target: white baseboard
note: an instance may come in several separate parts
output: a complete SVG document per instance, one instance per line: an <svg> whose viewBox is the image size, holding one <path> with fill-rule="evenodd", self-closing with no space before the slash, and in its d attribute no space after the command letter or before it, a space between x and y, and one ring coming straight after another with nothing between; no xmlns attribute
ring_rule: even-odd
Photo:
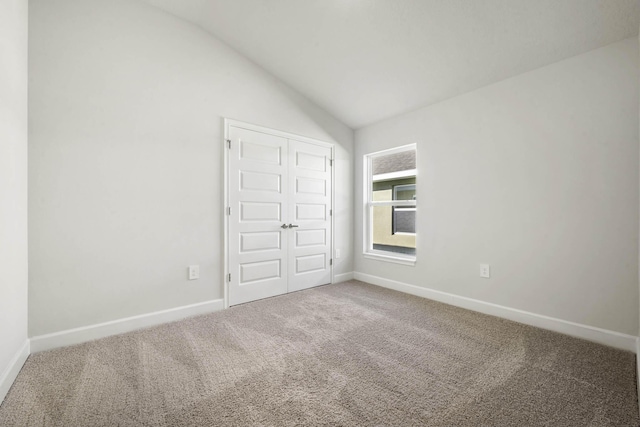
<svg viewBox="0 0 640 427"><path fill-rule="evenodd" d="M27 339L20 350L14 356L0 377L0 402L1 404L15 380L17 376L27 359L30 353L30 341Z"/></svg>
<svg viewBox="0 0 640 427"><path fill-rule="evenodd" d="M347 273L339 274L335 274L333 283L338 283L348 281L353 279L354 277L354 272L349 272Z"/></svg>
<svg viewBox="0 0 640 427"><path fill-rule="evenodd" d="M640 403L640 337L636 339L636 355L637 371L637 375L636 379L638 396L638 402ZM639 405L639 414L640 412L640 404Z"/></svg>
<svg viewBox="0 0 640 427"><path fill-rule="evenodd" d="M355 271L354 278L361 281L402 292L479 312L568 335L636 353L638 349L637 344L638 337L617 332L546 316L482 301L404 283Z"/></svg>
<svg viewBox="0 0 640 427"><path fill-rule="evenodd" d="M221 310L225 307L222 299L204 302L136 316L116 320L34 337L31 338L31 352L35 353L56 348L82 343L143 328L183 319L189 317Z"/></svg>

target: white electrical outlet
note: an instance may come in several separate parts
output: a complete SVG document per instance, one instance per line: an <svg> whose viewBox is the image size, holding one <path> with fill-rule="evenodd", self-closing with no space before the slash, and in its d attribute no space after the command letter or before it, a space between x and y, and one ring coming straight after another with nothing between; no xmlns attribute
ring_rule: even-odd
<svg viewBox="0 0 640 427"><path fill-rule="evenodd" d="M188 276L189 280L194 280L199 279L200 276L199 271L199 265L190 265L188 269Z"/></svg>
<svg viewBox="0 0 640 427"><path fill-rule="evenodd" d="M335 258L338 259L340 258L341 254L341 253L340 249L336 249L335 252Z"/></svg>
<svg viewBox="0 0 640 427"><path fill-rule="evenodd" d="M486 264L480 264L480 277L485 278L490 278L490 265Z"/></svg>

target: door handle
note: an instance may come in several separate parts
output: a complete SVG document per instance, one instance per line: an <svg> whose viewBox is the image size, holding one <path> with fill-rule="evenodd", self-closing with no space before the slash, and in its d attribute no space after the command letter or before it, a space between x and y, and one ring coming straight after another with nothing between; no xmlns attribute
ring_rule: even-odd
<svg viewBox="0 0 640 427"><path fill-rule="evenodd" d="M291 228L296 228L300 226L298 225L297 225L289 224L288 227Z"/></svg>
<svg viewBox="0 0 640 427"><path fill-rule="evenodd" d="M288 225L287 224L283 224L282 223L281 228L286 229L288 228Z"/></svg>

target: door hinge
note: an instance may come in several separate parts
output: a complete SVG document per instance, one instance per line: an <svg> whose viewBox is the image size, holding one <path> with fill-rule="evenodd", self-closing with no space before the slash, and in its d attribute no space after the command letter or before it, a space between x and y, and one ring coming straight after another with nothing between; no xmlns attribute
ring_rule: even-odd
<svg viewBox="0 0 640 427"><path fill-rule="evenodd" d="M333 265L333 259L330 259L330 265Z"/></svg>
<svg viewBox="0 0 640 427"><path fill-rule="evenodd" d="M229 139L226 140L229 150L231 147L231 140Z"/></svg>
<svg viewBox="0 0 640 427"><path fill-rule="evenodd" d="M330 216L332 216L332 209L330 209Z"/></svg>
<svg viewBox="0 0 640 427"><path fill-rule="evenodd" d="M333 159L329 159L330 165L331 166L333 166Z"/></svg>
<svg viewBox="0 0 640 427"><path fill-rule="evenodd" d="M231 282L231 275L229 272L228 277L228 282Z"/></svg>
<svg viewBox="0 0 640 427"><path fill-rule="evenodd" d="M229 215L231 215L231 207L228 207L227 210L227 215L231 216Z"/></svg>

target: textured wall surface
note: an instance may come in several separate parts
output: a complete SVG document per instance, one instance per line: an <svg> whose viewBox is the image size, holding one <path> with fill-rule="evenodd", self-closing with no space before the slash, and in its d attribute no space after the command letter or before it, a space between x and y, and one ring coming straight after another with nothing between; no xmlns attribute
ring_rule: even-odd
<svg viewBox="0 0 640 427"><path fill-rule="evenodd" d="M356 271L544 315L633 335L638 334L638 149L638 38L634 37L445 101L356 131L356 191L362 187L362 155L407 143L417 143L418 172L417 185L417 262L415 268L370 260L357 253L355 260ZM491 279L479 278L479 263L491 264ZM361 248L363 227L357 226L355 248ZM363 219L362 204L357 203L355 217Z"/></svg>
<svg viewBox="0 0 640 427"><path fill-rule="evenodd" d="M346 255L334 264L336 274L352 271L352 130L336 120L206 32L145 3L128 1L44 0L32 2L30 9L30 190L30 334L39 335L223 297L223 116L330 142L336 143L336 181L341 182L336 195L336 248ZM200 264L200 280L187 281L187 265Z"/></svg>
<svg viewBox="0 0 640 427"><path fill-rule="evenodd" d="M0 0L0 379L2 379L11 362L25 344L27 339L27 297L28 277L27 236L27 82L28 0ZM0 383L0 402L3 397L3 389Z"/></svg>

